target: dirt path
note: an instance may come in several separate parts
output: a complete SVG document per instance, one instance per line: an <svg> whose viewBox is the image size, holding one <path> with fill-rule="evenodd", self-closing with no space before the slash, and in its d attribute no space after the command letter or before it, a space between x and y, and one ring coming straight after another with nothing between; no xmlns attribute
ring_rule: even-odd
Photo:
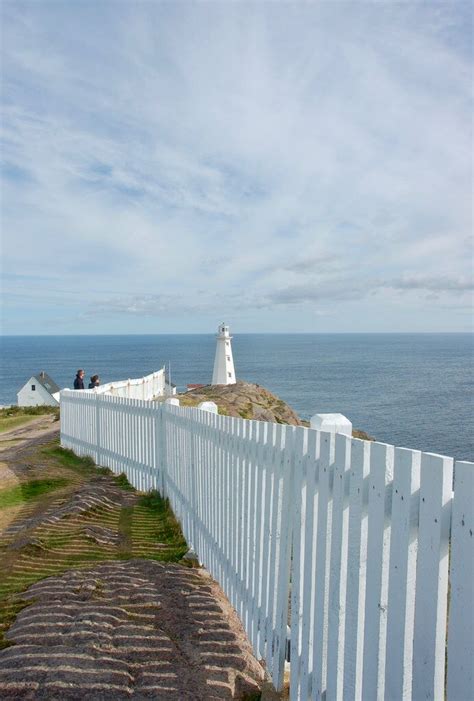
<svg viewBox="0 0 474 701"><path fill-rule="evenodd" d="M0 489L45 477L67 477L69 484L8 514L0 536L0 595L11 624L6 633L7 647L0 651L0 697L15 699L150 699L177 700L258 699L263 676L236 615L216 583L204 571L187 569L177 562L158 561L178 557L179 546L163 537L170 528L165 516L151 510L136 491L121 488L114 478L90 469L85 471L61 465L48 446L57 435L58 424L43 416L28 425L2 435L0 442Z"/></svg>

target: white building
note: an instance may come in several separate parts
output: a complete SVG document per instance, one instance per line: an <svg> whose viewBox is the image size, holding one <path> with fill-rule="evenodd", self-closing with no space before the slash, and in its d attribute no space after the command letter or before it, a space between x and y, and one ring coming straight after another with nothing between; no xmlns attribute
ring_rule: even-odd
<svg viewBox="0 0 474 701"><path fill-rule="evenodd" d="M216 351L214 365L212 380L212 385L221 385L236 384L235 372L232 353L231 342L232 337L229 334L229 327L222 323L218 328Z"/></svg>
<svg viewBox="0 0 474 701"><path fill-rule="evenodd" d="M56 383L43 371L37 375L31 377L17 394L17 400L18 406L36 406L40 405L59 406L59 395L60 389Z"/></svg>

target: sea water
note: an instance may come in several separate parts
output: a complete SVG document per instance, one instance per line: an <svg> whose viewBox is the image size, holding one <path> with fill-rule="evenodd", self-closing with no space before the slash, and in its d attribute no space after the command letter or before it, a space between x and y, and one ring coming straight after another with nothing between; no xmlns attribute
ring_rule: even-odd
<svg viewBox="0 0 474 701"><path fill-rule="evenodd" d="M317 413L342 413L351 420L355 428L363 429L378 440L400 446L448 455L457 459L474 460L473 401L473 334L236 334L232 343L237 377L266 387L291 405L301 417L306 419ZM71 387L77 368L84 368L87 376L99 374L102 382L140 377L171 363L171 380L182 390L189 382L206 384L211 381L215 346L215 335L65 336L13 336L1 338L0 389L0 404L16 404L16 393L33 374L45 370L60 387Z"/></svg>

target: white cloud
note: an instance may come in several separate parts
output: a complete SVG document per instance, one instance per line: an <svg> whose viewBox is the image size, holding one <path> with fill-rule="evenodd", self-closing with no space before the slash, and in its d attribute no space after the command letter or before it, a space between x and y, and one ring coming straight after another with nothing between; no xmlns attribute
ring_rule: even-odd
<svg viewBox="0 0 474 701"><path fill-rule="evenodd" d="M376 280L430 280L430 285L411 284L410 295L420 294L420 331L428 318L441 329L452 328L452 289L442 281L469 278L471 245L470 64L465 45L465 7L348 3L288 4L188 4L181 6L157 3L82 5L47 3L5 4L4 154L7 164L2 204L4 269L11 273L9 292L18 292L15 274L52 276L57 282L32 281L31 296L62 307L64 318L77 319L79 300L100 312L95 331L119 329L120 315L137 314L169 320L201 313L203 331L209 318L227 308L254 310L246 318L247 329L260 328L269 305L279 303L274 330L315 328L306 306L312 303L314 315L326 314L322 300L332 299L335 320L348 298L363 299ZM390 319L391 307L400 305L399 285L386 285L365 325L376 330L381 314ZM440 296L448 311L441 313L434 299L427 315L426 288ZM17 331L12 317L18 297L5 318L5 330ZM281 302L292 297L292 311L284 312Z"/></svg>

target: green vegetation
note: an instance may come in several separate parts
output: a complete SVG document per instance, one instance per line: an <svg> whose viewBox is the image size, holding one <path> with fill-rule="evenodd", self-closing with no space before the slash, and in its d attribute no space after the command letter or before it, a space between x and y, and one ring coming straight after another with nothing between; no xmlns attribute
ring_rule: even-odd
<svg viewBox="0 0 474 701"><path fill-rule="evenodd" d="M95 463L92 457L88 456L81 457L76 455L72 450L66 449L59 446L56 444L43 449L42 452L45 456L55 459L64 467L77 471L83 475L100 474L111 474L111 471L107 468L98 468Z"/></svg>
<svg viewBox="0 0 474 701"><path fill-rule="evenodd" d="M132 505L128 507L122 507L120 513L117 527L120 538L118 549L119 550L118 555L120 559L129 559L132 555L133 542L132 541L132 522L134 509Z"/></svg>
<svg viewBox="0 0 474 701"><path fill-rule="evenodd" d="M0 409L0 418L16 416L37 416L51 414L59 417L59 407L42 405L38 406L30 406L22 407L14 405Z"/></svg>
<svg viewBox="0 0 474 701"><path fill-rule="evenodd" d="M90 457L78 457L72 451L63 449L55 441L37 452L31 459L34 472L38 479L28 480L0 492L5 506L21 503L21 511L10 525L0 533L0 647L10 644L2 637L21 609L28 604L21 595L30 585L46 577L60 575L70 569L88 568L99 562L137 558L177 562L188 549L180 528L167 502L156 492L143 495L135 491L124 474L115 476L106 468L97 468ZM23 523L25 527L18 532L16 526ZM92 493L95 499L87 498Z"/></svg>
<svg viewBox="0 0 474 701"><path fill-rule="evenodd" d="M238 410L238 413L242 418L247 419L252 419L253 417L253 407L252 402L249 401L245 407L243 408Z"/></svg>
<svg viewBox="0 0 474 701"><path fill-rule="evenodd" d="M59 420L59 407L45 406L24 407L13 406L0 409L0 434L28 423L39 416L47 414L52 414Z"/></svg>
<svg viewBox="0 0 474 701"><path fill-rule="evenodd" d="M17 505L37 498L46 493L63 487L69 484L69 480L64 478L48 479L33 480L26 482L21 482L13 487L6 489L0 491L0 509Z"/></svg>
<svg viewBox="0 0 474 701"><path fill-rule="evenodd" d="M154 490L142 496L134 510L134 521L132 525L132 535L136 538L139 533L145 542L160 542L162 546L158 556L152 558L156 560L175 561L181 559L187 551L188 547L182 533L181 528L173 513L168 500L163 498L158 491Z"/></svg>
<svg viewBox="0 0 474 701"><path fill-rule="evenodd" d="M114 482L123 489L126 490L130 491L134 491L133 487L130 483L125 473L122 473L114 477Z"/></svg>

